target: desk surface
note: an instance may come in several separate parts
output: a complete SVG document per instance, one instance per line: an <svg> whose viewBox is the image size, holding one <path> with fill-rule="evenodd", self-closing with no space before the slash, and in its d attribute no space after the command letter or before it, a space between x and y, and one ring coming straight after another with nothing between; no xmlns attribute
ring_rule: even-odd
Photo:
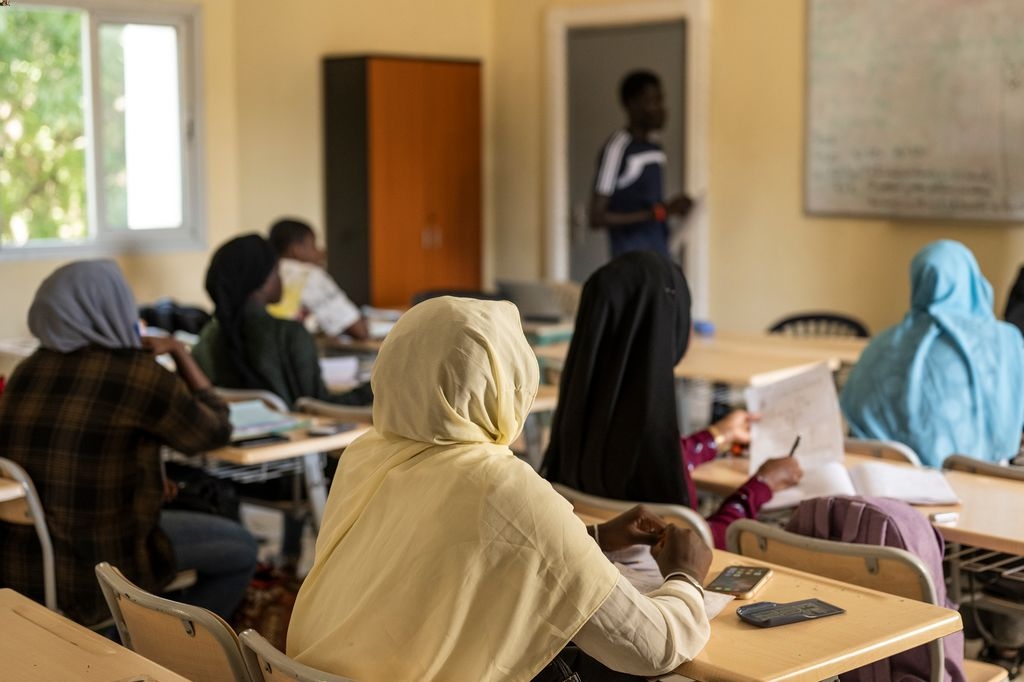
<svg viewBox="0 0 1024 682"><path fill-rule="evenodd" d="M708 579L712 579L726 566L734 564L772 566L773 575L754 600L733 600L712 622L711 639L702 652L692 661L682 666L675 672L699 680L822 680L960 630L962 626L958 612L922 602L906 599L716 550ZM846 609L846 614L781 627L762 629L742 622L735 614L736 607L755 601L789 602L813 597Z"/></svg>
<svg viewBox="0 0 1024 682"><path fill-rule="evenodd" d="M868 344L870 339L850 337L800 337L754 332L741 332L724 330L716 332L712 337L694 337L694 340L707 341L722 346L745 346L763 351L769 349L775 352L816 353L821 355L821 360L835 358L846 364L855 364Z"/></svg>
<svg viewBox="0 0 1024 682"><path fill-rule="evenodd" d="M998 478L958 471L948 471L944 474L962 502L958 505L934 506L914 506L923 514L928 515L934 512L955 511L959 516L956 522L934 524L948 541L1024 556L1024 525L1019 521L1024 507L1024 482ZM695 484L701 490L725 496L744 483L749 476L747 459L717 459L697 467L692 473ZM846 465L851 466L867 461L880 461L871 457L859 455L846 455Z"/></svg>
<svg viewBox="0 0 1024 682"><path fill-rule="evenodd" d="M3 678L19 680L94 680L106 682L129 680L169 682L188 682L185 678L53 612L10 589L0 589L0 658L3 662Z"/></svg>
<svg viewBox="0 0 1024 682"><path fill-rule="evenodd" d="M13 480L4 478L0 478L0 502L12 500L24 497L25 492L20 484Z"/></svg>
<svg viewBox="0 0 1024 682"><path fill-rule="evenodd" d="M788 346L775 347L771 345L759 347L742 343L717 343L712 339L694 339L685 356L675 368L675 377L745 386L749 384L754 376L766 373L783 371L820 362L826 362L833 371L840 367L839 353ZM560 366L564 361L568 351L568 341L533 348L538 358L554 366Z"/></svg>
<svg viewBox="0 0 1024 682"><path fill-rule="evenodd" d="M283 433L289 438L288 442L276 443L259 447L245 448L228 446L205 453L208 457L240 465L252 465L299 457L305 455L343 449L372 427L366 424L359 424L354 429L327 436L309 436L305 429L297 429ZM303 418L309 418L309 415L298 415Z"/></svg>

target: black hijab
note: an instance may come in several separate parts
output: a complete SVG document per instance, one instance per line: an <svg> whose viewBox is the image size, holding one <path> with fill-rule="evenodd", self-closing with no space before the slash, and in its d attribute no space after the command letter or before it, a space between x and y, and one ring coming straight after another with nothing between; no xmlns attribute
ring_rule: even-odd
<svg viewBox="0 0 1024 682"><path fill-rule="evenodd" d="M268 241L258 234L249 234L232 239L224 244L214 253L206 275L205 288L215 305L214 316L218 321L222 335L228 345L229 355L246 388L261 388L265 385L246 361L245 341L241 326L242 311L251 294L261 288L273 271L279 259Z"/></svg>
<svg viewBox="0 0 1024 682"><path fill-rule="evenodd" d="M1015 325L1024 333L1024 267L1022 267L1019 274L1008 295L1004 316L1005 321Z"/></svg>
<svg viewBox="0 0 1024 682"><path fill-rule="evenodd" d="M544 466L547 478L588 493L613 498L689 505L680 448L673 369L687 349L690 330L690 292L680 269L663 255L647 251L627 253L596 271L584 285L573 336L561 378L559 398Z"/></svg>

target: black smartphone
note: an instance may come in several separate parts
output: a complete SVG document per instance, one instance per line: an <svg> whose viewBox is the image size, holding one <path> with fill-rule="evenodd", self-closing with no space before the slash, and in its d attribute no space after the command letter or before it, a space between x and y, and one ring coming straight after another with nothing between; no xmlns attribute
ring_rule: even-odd
<svg viewBox="0 0 1024 682"><path fill-rule="evenodd" d="M252 448L275 444L289 441L289 437L279 434L267 434L264 435L240 439L234 441L230 444L235 447L246 448Z"/></svg>
<svg viewBox="0 0 1024 682"><path fill-rule="evenodd" d="M759 602L743 606L736 609L736 613L741 620L759 627L771 627L845 613L845 610L817 599L806 599L789 603Z"/></svg>
<svg viewBox="0 0 1024 682"><path fill-rule="evenodd" d="M771 569L765 567L743 566L734 565L726 567L705 589L732 595L740 599L746 599L751 597L765 584L772 573Z"/></svg>

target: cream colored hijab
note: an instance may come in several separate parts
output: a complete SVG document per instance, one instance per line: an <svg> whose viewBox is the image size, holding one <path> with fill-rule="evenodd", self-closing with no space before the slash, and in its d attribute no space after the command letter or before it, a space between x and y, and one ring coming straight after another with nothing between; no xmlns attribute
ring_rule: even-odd
<svg viewBox="0 0 1024 682"><path fill-rule="evenodd" d="M299 593L288 632L288 653L302 663L363 682L394 681L530 680L558 653L610 594L618 576L564 499L507 448L522 427L538 386L537 361L522 333L517 311L511 304L444 297L427 301L405 313L383 343L373 374L375 429L346 449L333 482L317 544L315 564Z"/></svg>

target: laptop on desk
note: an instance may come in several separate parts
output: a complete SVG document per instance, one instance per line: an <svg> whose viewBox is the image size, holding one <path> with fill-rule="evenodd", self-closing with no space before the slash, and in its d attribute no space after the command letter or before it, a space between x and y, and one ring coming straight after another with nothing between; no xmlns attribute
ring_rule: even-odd
<svg viewBox="0 0 1024 682"><path fill-rule="evenodd" d="M567 317L565 309L561 299L555 290L549 285L543 282L529 281L498 280L497 285L499 292L518 307L522 318L526 321L545 322L559 322Z"/></svg>

